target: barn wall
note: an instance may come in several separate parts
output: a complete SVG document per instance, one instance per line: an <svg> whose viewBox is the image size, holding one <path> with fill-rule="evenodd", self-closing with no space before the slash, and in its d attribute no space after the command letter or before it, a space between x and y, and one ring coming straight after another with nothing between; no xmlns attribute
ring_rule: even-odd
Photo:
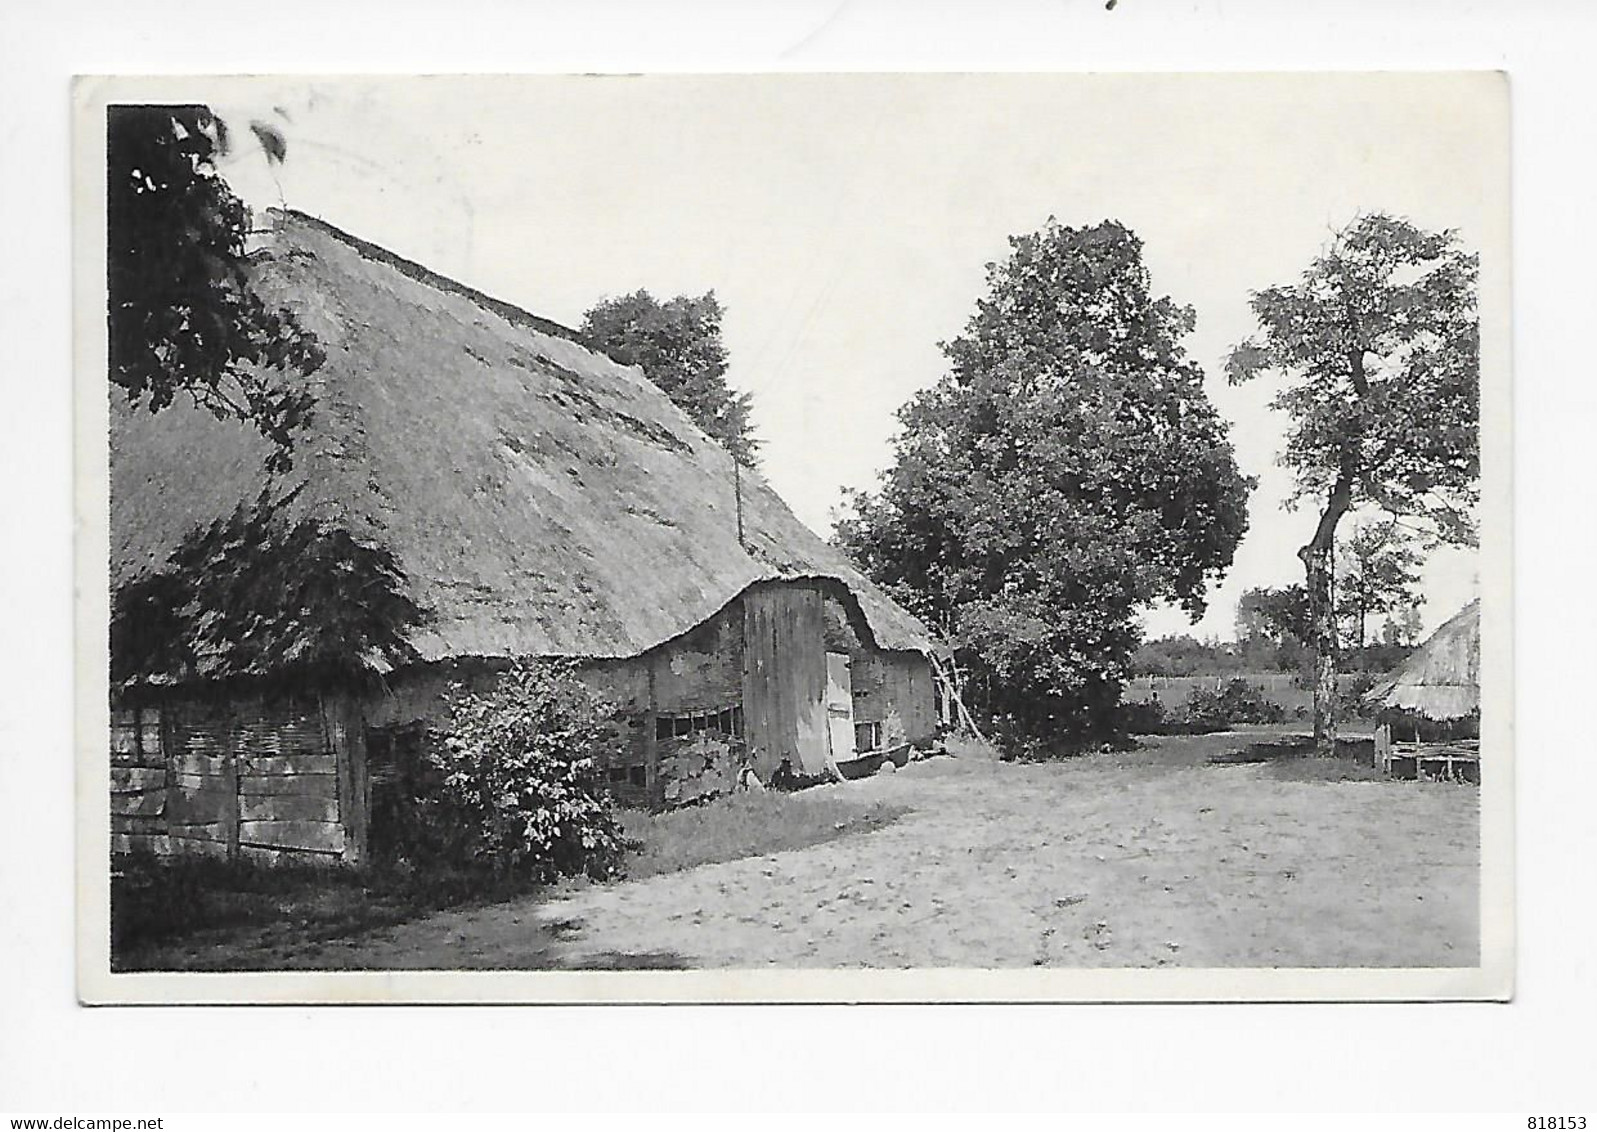
<svg viewBox="0 0 1597 1132"><path fill-rule="evenodd" d="M277 857L285 853L313 860L359 860L364 838L362 751L350 702L338 697L237 695L230 697L173 697L113 711L111 823L113 852L204 853L230 857ZM121 737L129 711L134 713L142 738L131 753ZM159 750L150 739L159 733Z"/></svg>
<svg viewBox="0 0 1597 1132"><path fill-rule="evenodd" d="M683 713L716 711L737 704L741 698L744 660L741 610L736 601L685 635L647 654L653 681L653 699L657 710L667 713Z"/></svg>
<svg viewBox="0 0 1597 1132"><path fill-rule="evenodd" d="M644 736L651 741L648 801L653 804L676 805L733 789L747 760L743 731L743 693L745 658L742 603L738 599L685 635L645 654L650 682L650 709L644 721Z"/></svg>
<svg viewBox="0 0 1597 1132"><path fill-rule="evenodd" d="M785 583L750 588L743 596L745 656L743 698L750 759L760 777L768 781L785 761L793 771L816 775L826 772L828 749L825 701L825 600L821 587L812 583Z"/></svg>
<svg viewBox="0 0 1597 1132"><path fill-rule="evenodd" d="M600 772L616 796L629 805L649 802L650 731L650 667L646 658L593 661L578 666L578 675L595 693L617 707L619 714L611 757L605 760ZM451 698L459 689L486 693L494 687L508 663L504 661L469 660L411 668L390 678L386 687L365 700L363 721L366 728L388 732L419 726L442 727L448 722Z"/></svg>
<svg viewBox="0 0 1597 1132"><path fill-rule="evenodd" d="M369 726L382 728L421 723L441 725L449 718L448 700L457 688L480 692L490 691L509 663L501 660L469 660L418 666L390 676L385 687L363 701L363 715ZM578 673L595 692L626 710L642 710L648 701L647 668L641 658L587 662L579 666Z"/></svg>
<svg viewBox="0 0 1597 1132"><path fill-rule="evenodd" d="M895 713L904 729L906 741L918 746L926 746L936 737L937 727L933 674L929 660L923 654L908 652L880 652L876 654L881 675L881 693L890 713Z"/></svg>
<svg viewBox="0 0 1597 1132"><path fill-rule="evenodd" d="M655 794L654 753L650 732L653 716L650 701L650 667L642 657L585 664L578 671L593 690L617 707L618 714L607 758L603 759L602 772L608 788L618 801L628 805L649 805Z"/></svg>
<svg viewBox="0 0 1597 1132"><path fill-rule="evenodd" d="M826 583L803 581L756 585L691 632L637 658L589 662L578 669L589 686L620 709L612 754L600 771L611 792L626 805L673 805L734 789L746 768L768 782L785 761L795 773L825 773L829 754L825 709L826 651L850 655L855 721L882 722L891 741L929 742L937 725L930 666L921 655L877 650L852 603ZM447 721L449 697L457 686L486 690L498 679L504 662L467 661L396 672L383 690L360 698L300 695L170 696L136 714L119 710L113 730L111 816L114 849L359 861L367 854L374 773L366 764L368 735ZM379 753L396 749L386 738L376 746Z"/></svg>
<svg viewBox="0 0 1597 1132"><path fill-rule="evenodd" d="M849 656L855 723L875 722L884 724L884 744L890 746L906 741L920 746L930 742L936 734L935 698L930 663L923 654L878 649L848 603L829 592L825 606L825 643L827 651L846 652Z"/></svg>
<svg viewBox="0 0 1597 1132"><path fill-rule="evenodd" d="M708 735L703 729L706 714L719 717L742 706L742 609L736 601L686 635L638 657L583 663L577 670L586 685L619 709L614 744L599 770L608 789L623 804L644 806L676 804L733 788L738 771L746 764L741 738L719 731ZM468 661L409 670L390 679L388 687L366 703L366 725L379 730L443 724L449 716L448 701L454 687L490 690L503 668L503 662ZM701 729L680 736L672 733L677 719L693 719Z"/></svg>
<svg viewBox="0 0 1597 1132"><path fill-rule="evenodd" d="M448 700L457 690L486 691L498 681L503 665L478 660L424 665L405 669L389 677L381 689L366 696L361 704L366 727L387 728L419 724L441 724L448 718Z"/></svg>

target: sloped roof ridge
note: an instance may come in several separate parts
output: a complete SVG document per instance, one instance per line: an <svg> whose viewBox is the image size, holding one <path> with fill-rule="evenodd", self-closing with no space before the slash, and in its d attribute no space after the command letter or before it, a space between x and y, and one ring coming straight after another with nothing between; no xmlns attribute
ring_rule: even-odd
<svg viewBox="0 0 1597 1132"><path fill-rule="evenodd" d="M515 325L564 339L609 359L592 341L577 330L489 295L467 284L451 278L341 229L323 219L292 208L267 209L267 218L285 217L318 231L348 246L366 259L389 267L423 285L464 298Z"/></svg>
<svg viewBox="0 0 1597 1132"><path fill-rule="evenodd" d="M936 647L927 628L800 520L761 474L742 477L746 537L735 536L732 457L634 366L619 365L567 328L453 280L299 211L273 208L259 266L270 293L303 301L306 319L330 342L330 359L318 379L337 391L324 402L319 444L294 475L321 483L306 507L328 499L383 527L406 567L417 601L439 613L414 642L425 656L577 655L632 656L691 628L754 582L814 577L843 583L879 647L925 652ZM112 457L114 574L122 579L160 566L189 523L227 514L254 485L261 445L200 411L116 415ZM448 404L469 415L473 477L435 428L405 444L394 438ZM522 336L542 339L552 359L534 351L530 367L514 356ZM502 450L485 421L524 435L525 444ZM453 477L459 498L445 506L431 492ZM617 538L629 540L626 554L590 553ZM666 444L650 430L658 422L684 443ZM448 392L432 378L409 380L421 373L451 375ZM375 285L385 274L404 287Z"/></svg>

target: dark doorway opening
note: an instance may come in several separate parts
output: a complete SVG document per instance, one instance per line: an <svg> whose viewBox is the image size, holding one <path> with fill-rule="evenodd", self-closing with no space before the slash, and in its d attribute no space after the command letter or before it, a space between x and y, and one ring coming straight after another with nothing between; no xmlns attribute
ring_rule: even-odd
<svg viewBox="0 0 1597 1132"><path fill-rule="evenodd" d="M372 860L390 862L403 858L414 858L424 850L425 833L418 811L418 800L429 792L433 772L425 757L427 737L425 726L413 724L396 727L368 729L366 739L367 763L370 791L369 852Z"/></svg>

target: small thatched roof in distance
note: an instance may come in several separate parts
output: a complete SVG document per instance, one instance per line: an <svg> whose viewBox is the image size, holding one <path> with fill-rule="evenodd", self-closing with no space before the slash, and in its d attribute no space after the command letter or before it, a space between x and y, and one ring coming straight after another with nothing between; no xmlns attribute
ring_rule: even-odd
<svg viewBox="0 0 1597 1132"><path fill-rule="evenodd" d="M623 367L577 343L574 333L487 297L299 213L274 214L276 232L258 259L257 284L269 297L295 310L326 348L327 362L312 379L319 399L315 419L298 443L284 490L303 483L295 511L331 517L394 551L410 581L411 597L434 616L412 641L424 659L526 656L618 657L635 655L690 630L758 581L805 577L838 579L856 599L878 646L928 652L933 646L926 629L798 520L756 473L741 473L746 548L738 542L732 458L634 368ZM129 410L120 394L113 397L111 451L111 576L113 588L162 567L181 538L259 495L266 444L252 430L181 403L156 414Z"/></svg>
<svg viewBox="0 0 1597 1132"><path fill-rule="evenodd" d="M1479 709L1480 611L1478 599L1473 601L1436 631L1385 680L1373 687L1367 696L1368 701L1414 711L1436 720L1460 718Z"/></svg>

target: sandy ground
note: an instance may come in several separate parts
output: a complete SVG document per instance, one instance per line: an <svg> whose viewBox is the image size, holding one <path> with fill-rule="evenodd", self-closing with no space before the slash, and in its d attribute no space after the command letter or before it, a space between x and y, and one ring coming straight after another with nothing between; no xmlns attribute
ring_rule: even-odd
<svg viewBox="0 0 1597 1132"><path fill-rule="evenodd" d="M567 893L557 898L449 913L292 956L290 965L410 968L515 967L822 967L1475 966L1478 961L1478 793L1450 783L1283 781L1266 765L1215 766L1205 759L1238 741L1210 736L1155 741L1148 750L1036 766L944 757L830 789L911 809L887 828L805 849Z"/></svg>

